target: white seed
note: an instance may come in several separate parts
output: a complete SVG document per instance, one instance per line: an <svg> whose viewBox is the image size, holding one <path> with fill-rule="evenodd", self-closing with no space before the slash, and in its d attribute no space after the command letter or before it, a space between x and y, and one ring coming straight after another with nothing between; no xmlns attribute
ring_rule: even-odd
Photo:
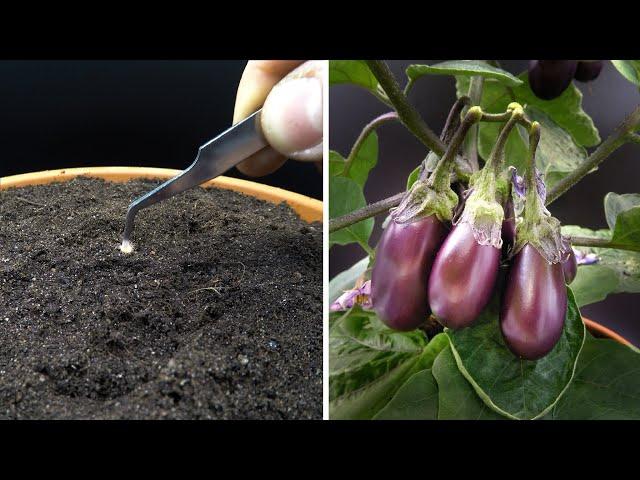
<svg viewBox="0 0 640 480"><path fill-rule="evenodd" d="M131 242L127 240L124 240L120 246L120 249L122 253L126 254L130 254L133 250L133 246Z"/></svg>

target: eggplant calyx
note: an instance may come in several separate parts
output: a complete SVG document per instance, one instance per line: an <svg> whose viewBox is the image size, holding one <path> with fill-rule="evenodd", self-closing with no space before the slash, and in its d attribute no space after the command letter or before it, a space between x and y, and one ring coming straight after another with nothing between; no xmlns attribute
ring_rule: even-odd
<svg viewBox="0 0 640 480"><path fill-rule="evenodd" d="M524 221L518 224L516 228L516 241L511 256L515 255L527 244L533 246L548 263L552 264L565 262L569 256L571 248L561 233L561 224L559 220L550 215L541 215L536 223Z"/></svg>
<svg viewBox="0 0 640 480"><path fill-rule="evenodd" d="M475 189L467 200L464 210L460 218L456 223L468 223L473 233L475 241L481 245L490 245L496 248L500 249L503 243L501 234L504 217L504 209L495 199L487 195L481 190Z"/></svg>
<svg viewBox="0 0 640 480"><path fill-rule="evenodd" d="M392 219L397 223L409 223L429 216L434 215L442 222L446 222L452 219L454 209L458 203L458 195L448 186L440 190L429 185L428 181L417 180L403 198L399 205L390 211Z"/></svg>
<svg viewBox="0 0 640 480"><path fill-rule="evenodd" d="M516 254L527 244L533 246L548 263L553 264L565 262L569 256L571 251L568 241L561 235L561 224L559 220L552 216L545 206L546 186L540 174L535 165L535 155L540 138L540 123L533 121L529 133L529 159L524 180L525 187L523 220L516 228L516 240L512 255ZM517 187L517 181L513 185Z"/></svg>

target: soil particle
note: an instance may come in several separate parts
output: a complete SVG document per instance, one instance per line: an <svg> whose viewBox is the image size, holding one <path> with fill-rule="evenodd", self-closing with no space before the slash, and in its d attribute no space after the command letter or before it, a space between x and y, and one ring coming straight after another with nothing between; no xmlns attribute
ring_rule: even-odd
<svg viewBox="0 0 640 480"><path fill-rule="evenodd" d="M277 419L322 418L322 227L304 222L285 204L275 205L231 191L194 189L139 213L136 223L133 254L123 254L119 248L128 203L159 183L139 180L119 185L96 179L78 178L70 182L0 191L0 418L59 419Z"/></svg>

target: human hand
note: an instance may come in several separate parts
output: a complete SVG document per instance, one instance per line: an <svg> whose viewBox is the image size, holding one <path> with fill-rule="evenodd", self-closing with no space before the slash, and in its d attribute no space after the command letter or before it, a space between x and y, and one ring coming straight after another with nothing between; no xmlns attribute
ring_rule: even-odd
<svg viewBox="0 0 640 480"><path fill-rule="evenodd" d="M241 79L237 93L233 120L235 124L263 106L261 121L264 135L273 148L260 151L239 164L237 168L243 173L250 176L261 176L271 173L281 167L288 158L303 161L314 161L321 166L322 154L323 85L327 61L253 60L248 62Z"/></svg>

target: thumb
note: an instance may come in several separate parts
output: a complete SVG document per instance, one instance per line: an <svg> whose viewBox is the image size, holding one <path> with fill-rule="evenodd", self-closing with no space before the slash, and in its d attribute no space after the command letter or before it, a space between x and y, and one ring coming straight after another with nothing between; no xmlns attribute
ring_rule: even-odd
<svg viewBox="0 0 640 480"><path fill-rule="evenodd" d="M319 61L309 61L294 70L279 82L270 92L263 106L261 123L264 135L273 148L289 158L310 161L316 161L322 158L323 124L323 93L327 62Z"/></svg>

